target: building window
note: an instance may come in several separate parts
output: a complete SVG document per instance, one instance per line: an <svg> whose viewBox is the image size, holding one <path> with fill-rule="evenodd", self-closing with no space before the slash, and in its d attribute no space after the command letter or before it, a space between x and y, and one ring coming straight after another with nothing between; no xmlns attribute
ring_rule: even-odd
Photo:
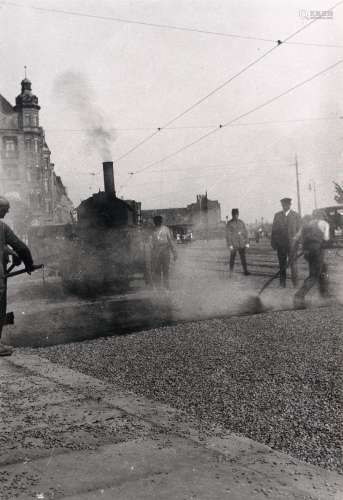
<svg viewBox="0 0 343 500"><path fill-rule="evenodd" d="M39 145L38 138L34 138L34 152L38 152L39 150Z"/></svg>
<svg viewBox="0 0 343 500"><path fill-rule="evenodd" d="M42 195L40 192L31 192L29 196L29 200L30 208L34 210L39 210L44 206L43 203L44 203Z"/></svg>
<svg viewBox="0 0 343 500"><path fill-rule="evenodd" d="M3 137L3 157L6 158L16 158L18 155L18 151L17 138L15 137Z"/></svg>
<svg viewBox="0 0 343 500"><path fill-rule="evenodd" d="M39 164L36 164L34 169L32 171L32 180L37 182L41 181L41 170L39 166Z"/></svg>
<svg viewBox="0 0 343 500"><path fill-rule="evenodd" d="M5 171L5 176L7 180L19 180L19 170L17 165L13 165L11 168L7 168Z"/></svg>
<svg viewBox="0 0 343 500"><path fill-rule="evenodd" d="M31 124L31 115L29 113L25 113L24 115L24 119L23 123L24 127L29 127Z"/></svg>

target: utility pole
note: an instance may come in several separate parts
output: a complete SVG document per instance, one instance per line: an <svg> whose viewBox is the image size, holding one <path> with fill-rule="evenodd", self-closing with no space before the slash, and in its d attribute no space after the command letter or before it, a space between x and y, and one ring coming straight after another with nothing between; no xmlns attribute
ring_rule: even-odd
<svg viewBox="0 0 343 500"><path fill-rule="evenodd" d="M316 185L315 181L313 181L314 197L314 206L316 210L317 208L317 200Z"/></svg>
<svg viewBox="0 0 343 500"><path fill-rule="evenodd" d="M301 218L301 202L300 195L299 178L299 174L298 165L297 154L295 157L296 181L297 191L298 212Z"/></svg>
<svg viewBox="0 0 343 500"><path fill-rule="evenodd" d="M316 184L314 180L312 179L310 179L310 184L309 186L311 191L313 188L313 193L314 209L317 209L317 197Z"/></svg>

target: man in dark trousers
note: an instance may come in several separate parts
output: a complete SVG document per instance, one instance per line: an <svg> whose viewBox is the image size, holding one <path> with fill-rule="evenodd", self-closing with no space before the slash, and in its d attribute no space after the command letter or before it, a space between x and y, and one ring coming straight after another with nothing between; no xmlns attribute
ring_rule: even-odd
<svg viewBox="0 0 343 500"><path fill-rule="evenodd" d="M301 219L298 213L291 209L292 198L281 198L282 211L276 213L273 222L271 236L271 245L273 249L277 251L280 270L280 287L286 287L286 273L288 265L290 266L292 283L295 288L297 285L297 264L293 254L293 239L300 229L301 225Z"/></svg>
<svg viewBox="0 0 343 500"><path fill-rule="evenodd" d="M155 229L151 241L151 263L153 283L155 287L160 287L163 282L164 288L169 289L169 277L170 255L172 251L175 261L177 258L177 254L170 229L166 226L162 224L163 220L162 216L155 216L153 220L155 225Z"/></svg>
<svg viewBox="0 0 343 500"><path fill-rule="evenodd" d="M239 253L243 270L245 275L251 275L247 268L246 255L246 248L249 248L249 243L248 232L245 225L243 221L239 219L239 210L235 207L232 211L232 219L227 223L226 228L226 237L227 245L230 251L230 277L233 271L237 250Z"/></svg>
<svg viewBox="0 0 343 500"><path fill-rule="evenodd" d="M330 235L330 227L327 221L325 212L318 211L315 216L305 216L302 228L295 237L294 241L295 249L301 242L303 247L304 256L308 263L309 267L309 275L305 280L303 284L295 294L294 299L294 306L297 308L305 308L305 296L317 282L319 288L319 292L322 298L328 297L328 277L327 266L325 262L325 248L329 245Z"/></svg>
<svg viewBox="0 0 343 500"><path fill-rule="evenodd" d="M11 254L14 249L16 259L20 258L23 262L28 273L30 274L33 269L33 260L29 249L13 232L1 219L0 221L0 356L10 356L13 351L12 349L1 342L1 337L2 329L5 323L6 317L6 306L7 286L5 274L6 272L6 262L9 253ZM0 196L0 219L4 218L10 208L10 204L6 198ZM16 260L16 266L20 263Z"/></svg>

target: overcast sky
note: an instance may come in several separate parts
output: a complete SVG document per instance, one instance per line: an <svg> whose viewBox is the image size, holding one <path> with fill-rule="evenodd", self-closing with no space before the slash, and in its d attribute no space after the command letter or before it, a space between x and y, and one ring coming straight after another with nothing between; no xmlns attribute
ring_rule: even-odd
<svg viewBox="0 0 343 500"><path fill-rule="evenodd" d="M303 214L313 209L314 197L308 186L315 181L319 206L334 204L332 180L343 181L343 126L342 91L343 63L243 118L237 118L343 59L343 2L334 9L332 19L319 19L290 40L297 43L277 44L271 40L283 40L310 21L299 15L299 11L326 10L331 6L321 0L96 0L16 0L15 4L0 2L0 54L2 65L0 93L13 104L26 66L41 107L40 116L57 174L61 176L75 205L102 186L102 161L124 158L115 163L116 188L121 197L142 201L143 208L178 207L193 202L197 193L208 192L209 198L220 200L223 218L235 207L239 207L243 219L250 222L261 217L271 220L282 196L292 196L296 209L295 155L298 157ZM271 53L170 125L170 129L160 131L128 155L128 151L274 47ZM238 35L246 38L222 36L77 15L78 13ZM178 153L174 153L212 131L209 136ZM31 7L42 7L53 11L37 10ZM92 134L93 129L100 131L100 137ZM231 122L230 127L218 127Z"/></svg>

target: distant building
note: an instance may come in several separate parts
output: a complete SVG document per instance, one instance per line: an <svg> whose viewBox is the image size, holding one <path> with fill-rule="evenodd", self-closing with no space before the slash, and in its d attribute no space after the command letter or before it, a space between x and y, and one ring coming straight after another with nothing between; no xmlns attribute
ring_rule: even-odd
<svg viewBox="0 0 343 500"><path fill-rule="evenodd" d="M213 230L219 226L221 222L221 210L219 202L216 200L209 200L206 193L205 195L197 195L195 203L190 204L186 207L178 208L172 208L149 210L142 210L142 219L143 223L147 223L151 222L154 216L159 215L163 216L163 222L172 229L174 233L178 232L182 233L189 230L201 232L205 230Z"/></svg>
<svg viewBox="0 0 343 500"><path fill-rule="evenodd" d="M8 218L19 232L31 224L42 224L70 220L69 212L73 207L61 179L54 173L54 165L50 159L51 153L45 139L44 129L39 125L39 109L38 98L32 93L30 80L26 78L21 82L21 92L17 97L14 107L0 94L0 194L10 198L11 208Z"/></svg>
<svg viewBox="0 0 343 500"><path fill-rule="evenodd" d="M216 226L220 223L221 219L221 212L220 203L216 200L208 200L207 193L204 195L197 195L196 202L191 204L187 206L187 211L191 213L191 217L194 224L198 225L202 225L206 224L210 227Z"/></svg>

